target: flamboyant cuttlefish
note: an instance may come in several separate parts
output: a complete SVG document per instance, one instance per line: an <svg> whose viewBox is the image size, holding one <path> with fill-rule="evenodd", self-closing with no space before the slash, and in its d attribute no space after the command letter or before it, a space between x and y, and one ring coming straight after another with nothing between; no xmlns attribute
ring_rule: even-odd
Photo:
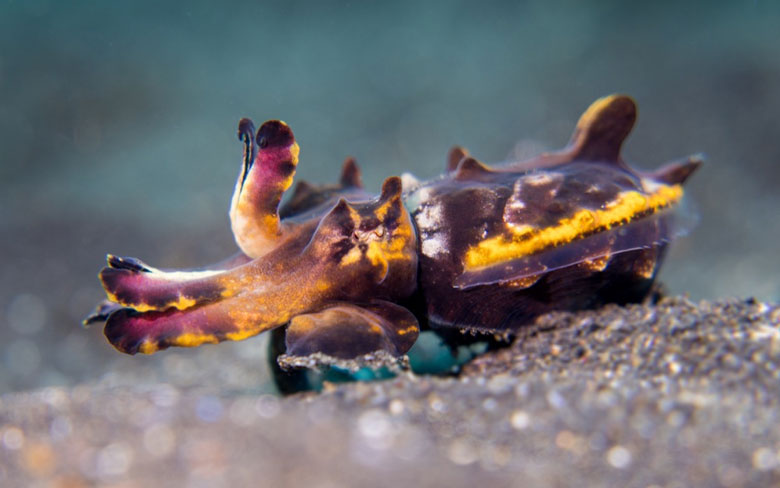
<svg viewBox="0 0 780 488"><path fill-rule="evenodd" d="M347 359L378 351L397 357L406 354L423 326L447 336L452 330L501 334L512 333L547 311L586 309L604 304L640 301L648 294L668 243L681 230L674 213L683 195L682 184L701 162L694 156L650 172L641 172L627 166L620 155L621 146L636 120L636 106L631 98L615 94L596 101L582 114L569 144L561 151L543 154L530 160L487 167L458 146L450 151L444 176L421 184L411 176L386 178L378 198L363 191L359 170L352 159L345 161L338 185L313 185L300 181L287 201L280 205L284 192L291 187L300 149L289 126L278 120L266 121L255 134L251 120L241 119L237 133L245 149L228 216L241 253L221 263L201 270L163 271L135 259L111 256L99 275L108 298L85 322L105 321L105 336L113 346L124 353L152 353L171 346L191 346L247 338L264 331L285 327L284 347L288 356L324 355Z"/></svg>

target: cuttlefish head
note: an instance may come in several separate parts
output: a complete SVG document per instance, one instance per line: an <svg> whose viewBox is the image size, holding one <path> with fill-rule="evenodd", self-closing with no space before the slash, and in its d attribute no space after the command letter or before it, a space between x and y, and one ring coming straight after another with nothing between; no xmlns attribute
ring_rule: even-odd
<svg viewBox="0 0 780 488"><path fill-rule="evenodd" d="M416 283L417 260L415 231L408 212L403 205L401 180L397 177L390 177L383 183L381 195L377 199L363 202L349 202L342 199L323 217L313 235L308 250L319 261L333 266L331 285L339 289L339 294L345 298L366 298L373 291L384 297L402 297L410 294Z"/></svg>
<svg viewBox="0 0 780 488"><path fill-rule="evenodd" d="M299 148L292 131L286 123L278 120L271 120L264 123L255 134L252 120L242 119L239 124L238 135L244 146L242 162L231 202L229 214L232 229L237 244L246 255L255 259L274 249L283 237L283 230L277 211L283 194L292 184L298 162Z"/></svg>

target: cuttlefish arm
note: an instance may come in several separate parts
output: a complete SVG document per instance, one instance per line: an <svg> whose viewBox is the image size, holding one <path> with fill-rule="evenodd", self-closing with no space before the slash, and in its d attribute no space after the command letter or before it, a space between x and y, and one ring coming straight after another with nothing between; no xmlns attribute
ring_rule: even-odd
<svg viewBox="0 0 780 488"><path fill-rule="evenodd" d="M148 278L169 283L169 287L175 288L175 284L208 272L226 271L248 263L252 260L241 252L215 264L201 268L177 271L173 270L160 270L151 266L136 258L107 255L107 268L101 271L100 276L101 281L105 280L102 276L114 274L118 280L125 279L136 282L134 287L130 285L129 290L136 289L135 295L141 295ZM106 299L98 304L95 308L82 322L84 326L105 322L111 313L127 306L133 306L128 302L123 304L111 299ZM136 272L134 273L116 272L106 271L110 269L123 269ZM139 308L147 308L142 304Z"/></svg>
<svg viewBox="0 0 780 488"><path fill-rule="evenodd" d="M342 199L320 220L301 226L297 238L291 238L261 258L228 270L178 274L152 271L133 265L118 268L109 266L102 270L100 276L109 299L122 307L109 312L104 333L111 344L125 353L150 353L172 346L190 347L227 340L240 340L285 324L295 317L324 311L334 303L374 297L396 298L410 294L416 282L416 261L414 236L410 218L401 201L401 184L399 178L390 178L383 186L382 196L376 201L351 204ZM389 339L373 342L394 355L405 352L407 342L396 337L388 318L405 315L391 306L369 305L361 320L352 320L358 337L365 337L364 324L386 328ZM349 341L351 336L336 336L324 332L307 340ZM409 315L399 322L413 336ZM316 320L326 329L335 325L321 317ZM354 306L350 317L362 316ZM300 332L301 322L300 318L295 329Z"/></svg>
<svg viewBox="0 0 780 488"><path fill-rule="evenodd" d="M295 260L302 260L300 249L281 248L265 261L256 261L225 271L210 271L198 273L154 272L108 267L101 270L100 277L109 300L121 307L111 311L106 320L105 334L111 344L121 351L133 354L137 352L149 353L172 346L194 346L226 340L239 340L282 324L289 319L296 307L308 308L311 304L304 301L317 302L317 294L311 290L313 284L298 272L284 265L285 257Z"/></svg>
<svg viewBox="0 0 780 488"><path fill-rule="evenodd" d="M289 126L285 122L274 120L265 122L254 136L254 126L250 119L242 119L239 124L238 136L245 146L241 169L236 182L229 213L231 226L236 242L243 253L253 259L262 256L271 251L297 230L295 226L286 225L280 219L278 208L283 195L292 184L298 162L299 147Z"/></svg>

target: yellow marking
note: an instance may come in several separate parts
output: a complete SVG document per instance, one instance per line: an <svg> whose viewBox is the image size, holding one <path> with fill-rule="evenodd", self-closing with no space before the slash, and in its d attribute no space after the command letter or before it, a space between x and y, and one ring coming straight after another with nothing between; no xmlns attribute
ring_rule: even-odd
<svg viewBox="0 0 780 488"><path fill-rule="evenodd" d="M511 288L523 289L528 288L537 282L541 278L542 274L539 274L533 275L520 278L503 283L503 287L504 286Z"/></svg>
<svg viewBox="0 0 780 488"><path fill-rule="evenodd" d="M143 354L152 354L158 351L158 347L156 343L149 341L145 341L140 345L139 350L139 352Z"/></svg>
<svg viewBox="0 0 780 488"><path fill-rule="evenodd" d="M347 266L355 263L359 261L362 256L362 252L357 246L353 246L348 253L341 258L340 265Z"/></svg>
<svg viewBox="0 0 780 488"><path fill-rule="evenodd" d="M655 266L656 262L654 258L646 257L634 263L634 269L637 275L642 277L648 279L652 277L655 271Z"/></svg>
<svg viewBox="0 0 780 488"><path fill-rule="evenodd" d="M373 266L381 266L384 275L387 271L390 260L407 259L407 247L412 235L411 221L406 211L403 207L399 219L399 225L387 241L381 238L387 235L377 236L372 230L365 235L369 236L360 238L367 244L366 256ZM362 259L363 253L356 244L340 261L340 265L348 266L358 262ZM389 204L385 204L373 213L382 222L389 208ZM349 207L351 218L356 228L359 228L360 216L353 208Z"/></svg>
<svg viewBox="0 0 780 488"><path fill-rule="evenodd" d="M127 306L122 303L121 303L116 295L110 291L106 289L105 291L108 299L110 301L125 306Z"/></svg>
<svg viewBox="0 0 780 488"><path fill-rule="evenodd" d="M182 347L195 347L207 343L211 343L215 344L219 342L216 336L209 334L184 333L176 337L171 340L170 345ZM145 340L139 347L138 353L147 354L153 354L159 350L159 346L158 342L150 340Z"/></svg>
<svg viewBox="0 0 780 488"><path fill-rule="evenodd" d="M290 161L295 169L299 161L298 156L299 156L300 148L296 141L289 148L290 153L291 157ZM282 181L281 182L282 193L291 187L294 179L295 170Z"/></svg>
<svg viewBox="0 0 780 488"><path fill-rule="evenodd" d="M182 347L195 347L205 343L210 343L215 344L219 342L216 336L208 334L184 333L174 338L171 342L172 345Z"/></svg>
<svg viewBox="0 0 780 488"><path fill-rule="evenodd" d="M280 224L279 218L275 210L271 213L268 213L263 216L262 224L265 229L265 233L270 236L277 235L281 233Z"/></svg>
<svg viewBox="0 0 780 488"><path fill-rule="evenodd" d="M368 243L368 248L366 252L366 256L373 266L379 267L383 278L388 273L390 262L399 260L404 261L410 259L410 246L412 234L412 227L408 215L404 209L400 217L400 225L395 230L389 240L373 240Z"/></svg>
<svg viewBox="0 0 780 488"><path fill-rule="evenodd" d="M682 198L683 192L681 185L668 186L664 184L651 194L644 195L636 191L621 192L615 200L606 205L604 209L592 210L582 209L571 217L560 220L556 225L545 228L513 233L509 236L500 235L483 241L467 250L464 257L464 271L471 270L517 259L548 249L560 246L570 242L629 222L634 219L673 205Z"/></svg>
<svg viewBox="0 0 780 488"><path fill-rule="evenodd" d="M289 149L290 151L293 164L297 165L299 158L300 148L296 141L290 147Z"/></svg>
<svg viewBox="0 0 780 488"><path fill-rule="evenodd" d="M136 303L136 304L125 302L116 302L121 305L127 307L132 307L135 311L140 312L145 312L163 310L165 309L165 306L162 308L153 307L144 303Z"/></svg>
<svg viewBox="0 0 780 488"><path fill-rule="evenodd" d="M236 341L240 341L256 335L263 330L241 330L243 331L227 333L225 337L227 340Z"/></svg>
<svg viewBox="0 0 780 488"><path fill-rule="evenodd" d="M598 272L602 271L606 268L611 256L608 253L607 255L600 257L584 261L583 264L585 266L590 270Z"/></svg>
<svg viewBox="0 0 780 488"><path fill-rule="evenodd" d="M380 221L384 221L386 216L390 209L394 206L401 205L399 201L400 197L398 196L394 196L389 199L376 209L375 214Z"/></svg>
<svg viewBox="0 0 780 488"><path fill-rule="evenodd" d="M388 260L393 258L385 250L381 244L377 242L370 242L365 256L370 260L371 264L376 267L380 267L382 277L386 276L389 269L389 264Z"/></svg>
<svg viewBox="0 0 780 488"><path fill-rule="evenodd" d="M285 323L289 321L291 312L289 311L297 306L297 300L292 296L289 308L284 310L278 310L270 316L268 313L250 312L242 310L229 310L228 315L237 330L226 335L226 337L234 336L246 338ZM271 298L265 299L258 297L254 304L257 307L262 308L271 301Z"/></svg>
<svg viewBox="0 0 780 488"><path fill-rule="evenodd" d="M397 330L397 334L400 335L405 335L409 333L415 333L419 332L419 328L415 325L413 325L403 329Z"/></svg>
<svg viewBox="0 0 780 488"><path fill-rule="evenodd" d="M105 291L109 300L125 307L131 308L138 312L161 311L176 307L177 310L185 310L197 304L197 300L181 297L174 301L165 303L161 306L154 306L141 302L136 303L127 301L120 300L117 295L107 290Z"/></svg>
<svg viewBox="0 0 780 488"><path fill-rule="evenodd" d="M227 287L222 290L222 291L220 295L222 298L229 298L234 296L236 292L232 287Z"/></svg>

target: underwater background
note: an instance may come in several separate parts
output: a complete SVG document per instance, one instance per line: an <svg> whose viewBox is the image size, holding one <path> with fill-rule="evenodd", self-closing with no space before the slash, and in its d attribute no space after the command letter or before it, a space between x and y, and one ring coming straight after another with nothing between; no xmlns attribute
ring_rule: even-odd
<svg viewBox="0 0 780 488"><path fill-rule="evenodd" d="M646 170L693 153L705 153L707 161L685 188L701 222L690 235L674 243L659 278L670 292L704 300L735 296L777 301L780 296L780 217L780 2L766 0L679 2L568 1L310 2L106 2L4 1L0 5L0 312L0 392L94 380L106 382L176 380L177 384L202 384L201 368L220 371L209 380L238 388L266 388L265 338L192 350L171 350L151 357L119 355L103 340L101 327L83 329L79 322L103 296L96 276L107 252L138 257L157 267L206 265L234 252L226 211L242 156L235 130L240 117L286 120L302 147L298 179L333 182L346 155L356 156L368 188L376 191L384 177L408 171L424 179L440 174L448 148L459 143L488 164L565 145L581 112L598 97L617 92L633 95L640 108L639 120L623 151L627 161ZM231 358L256 358L252 367L231 366Z"/></svg>

